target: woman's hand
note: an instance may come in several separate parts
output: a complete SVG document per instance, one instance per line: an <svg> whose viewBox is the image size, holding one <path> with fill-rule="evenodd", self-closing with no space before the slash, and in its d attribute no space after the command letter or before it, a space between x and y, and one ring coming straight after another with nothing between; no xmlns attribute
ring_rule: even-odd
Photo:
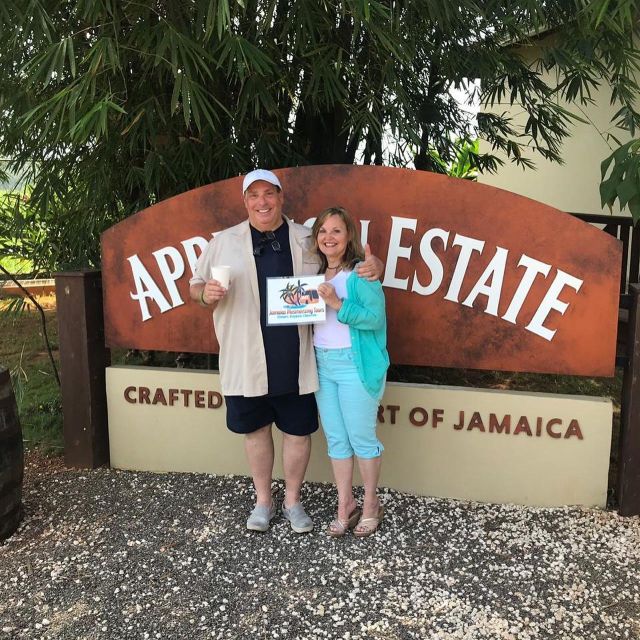
<svg viewBox="0 0 640 640"><path fill-rule="evenodd" d="M334 286L331 284L326 282L318 285L318 292L321 298L325 301L326 305L338 311L342 305L342 301L337 295Z"/></svg>

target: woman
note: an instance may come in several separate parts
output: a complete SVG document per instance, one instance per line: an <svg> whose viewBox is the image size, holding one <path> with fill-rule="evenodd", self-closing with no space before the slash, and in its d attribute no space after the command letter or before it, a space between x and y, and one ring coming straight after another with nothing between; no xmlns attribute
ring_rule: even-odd
<svg viewBox="0 0 640 640"><path fill-rule="evenodd" d="M327 307L327 321L314 327L314 342L320 385L316 396L338 492L338 511L336 519L329 525L328 535L340 537L355 526L354 536L365 537L375 533L382 519L384 510L379 501L377 490L383 446L375 435L378 403L383 392L389 360L386 348L386 321L384 296L380 282L370 282L358 277L353 271L354 265L365 257L354 222L344 208L334 207L323 211L313 225L312 236L322 261L321 272L325 274L325 282L317 288ZM353 494L352 483L354 455L357 459L364 486L364 502L362 512L358 507Z"/></svg>

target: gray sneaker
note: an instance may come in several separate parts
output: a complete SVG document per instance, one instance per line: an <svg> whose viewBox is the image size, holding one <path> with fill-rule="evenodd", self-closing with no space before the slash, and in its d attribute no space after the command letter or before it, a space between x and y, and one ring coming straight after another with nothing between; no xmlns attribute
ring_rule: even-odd
<svg viewBox="0 0 640 640"><path fill-rule="evenodd" d="M303 533L310 532L313 528L313 522L309 516L306 513L301 503L297 503L290 508L286 508L283 504L282 513L284 518L289 521L294 532L299 533Z"/></svg>
<svg viewBox="0 0 640 640"><path fill-rule="evenodd" d="M276 508L272 505L271 507L263 506L256 506L251 513L247 521L246 529L255 531L264 532L268 530L270 522L276 514Z"/></svg>

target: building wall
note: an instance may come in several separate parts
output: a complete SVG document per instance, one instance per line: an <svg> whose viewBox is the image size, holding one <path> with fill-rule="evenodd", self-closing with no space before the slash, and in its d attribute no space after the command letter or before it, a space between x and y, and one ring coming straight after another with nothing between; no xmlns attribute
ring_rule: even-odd
<svg viewBox="0 0 640 640"><path fill-rule="evenodd" d="M565 140L562 149L563 165L547 161L533 151L524 154L535 162L536 169L523 169L505 158L505 163L495 175L487 174L479 176L478 182L502 188L540 201L565 211L588 213L609 213L608 207L601 208L599 191L601 162L617 147L616 143L607 139L607 133L612 133L623 143L630 139L629 135L615 127L610 121L620 105L609 105L611 92L607 84L592 92L595 104L585 107L573 105L569 110L588 121L588 125L578 122L570 125L571 137ZM496 105L487 110L499 113L510 110L517 123L524 125L527 116L516 107L511 107L507 104ZM541 50L539 46L524 49L522 54L533 62ZM481 143L481 151L489 151L488 145ZM613 214L620 214L619 208L614 207ZM623 215L629 215L628 210L624 210Z"/></svg>

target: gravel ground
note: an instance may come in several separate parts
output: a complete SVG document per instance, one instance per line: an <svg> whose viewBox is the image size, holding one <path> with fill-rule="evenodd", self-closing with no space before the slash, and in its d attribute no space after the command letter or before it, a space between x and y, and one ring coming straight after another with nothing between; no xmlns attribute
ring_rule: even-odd
<svg viewBox="0 0 640 640"><path fill-rule="evenodd" d="M331 485L306 484L304 501L318 528L308 535L295 535L280 517L266 534L247 532L243 526L253 498L249 480L240 477L122 472L106 469L87 472L72 471L28 457L25 491L26 519L17 533L0 547L0 639L139 639L260 638L309 639L321 638L554 639L597 639L640 638L640 519L619 517L616 513L582 509L540 509L477 504L383 492L388 512L379 533L368 539L331 539L322 531L332 516L335 494Z"/></svg>

